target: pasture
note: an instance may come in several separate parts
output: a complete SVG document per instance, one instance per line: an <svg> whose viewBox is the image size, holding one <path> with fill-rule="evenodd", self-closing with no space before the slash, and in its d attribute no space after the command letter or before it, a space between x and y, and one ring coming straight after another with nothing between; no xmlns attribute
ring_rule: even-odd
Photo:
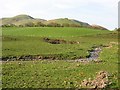
<svg viewBox="0 0 120 90"><path fill-rule="evenodd" d="M8 27L6 28L2 28L2 57L6 58L9 57L17 57L31 55L38 55L44 57L42 60L17 60L13 61L9 59L10 60L3 61L2 66L2 87L5 88L81 88L80 84L83 79L94 78L97 72L102 71L106 71L110 74L109 78L110 82L113 82L107 87L110 88L118 88L118 79L117 81L118 73L118 51L117 53L118 47L118 35L116 31L99 30L86 28L60 27L18 27ZM93 47L100 47L98 46L102 46L102 51L100 54L98 59L102 61L98 63L93 61L85 63L83 62L74 62L74 60L82 58L86 58L89 54L89 52L88 51L93 49ZM53 40L54 43L50 43L45 41L44 38L48 38L49 40ZM63 43L56 44L56 40ZM52 58L48 58L49 57L55 58L51 60L50 59ZM47 57L47 58L46 60L45 57Z"/></svg>

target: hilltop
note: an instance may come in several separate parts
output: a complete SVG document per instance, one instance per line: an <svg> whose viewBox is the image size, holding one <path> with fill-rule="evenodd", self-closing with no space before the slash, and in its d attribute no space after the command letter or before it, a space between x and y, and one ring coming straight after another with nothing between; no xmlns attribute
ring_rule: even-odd
<svg viewBox="0 0 120 90"><path fill-rule="evenodd" d="M91 26L87 23L83 22L73 19L63 18L58 18L60 19L55 19L46 21L45 23L47 24L56 23L62 26L66 26L67 28L67 26L78 27L89 27Z"/></svg>
<svg viewBox="0 0 120 90"><path fill-rule="evenodd" d="M8 18L4 18L0 19L1 22L2 20L2 24L0 26L7 27L12 26L27 27L25 26L29 27L29 26L31 27L36 26L34 27L38 26L42 26L57 27L82 27L93 28L98 29L107 30L107 29L101 26L97 25L92 25L88 24L88 23L73 19L65 18L61 18L49 20L42 19L38 18L34 18L31 16L23 14L20 14L22 15L18 15L13 17Z"/></svg>
<svg viewBox="0 0 120 90"><path fill-rule="evenodd" d="M35 24L39 22L42 22L47 20L41 19L36 19L28 15L22 14L20 15L19 15L9 18L4 18L0 19L1 21L2 19L2 25L4 26L5 25L9 25L22 26L26 26L28 24L34 23Z"/></svg>

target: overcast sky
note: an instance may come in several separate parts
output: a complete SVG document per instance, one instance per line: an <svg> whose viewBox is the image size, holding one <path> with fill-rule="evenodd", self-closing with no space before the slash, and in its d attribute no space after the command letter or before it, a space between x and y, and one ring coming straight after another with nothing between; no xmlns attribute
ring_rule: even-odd
<svg viewBox="0 0 120 90"><path fill-rule="evenodd" d="M0 13L0 18L5 17L10 17L15 16L21 14L27 14L32 16L32 17L45 19L49 20L50 19L61 18L68 17L66 18L76 19L80 21L86 22L90 24L96 24L101 25L109 29L113 29L117 27L118 27L118 1L120 0L0 0L0 6L1 6L0 10L1 14Z"/></svg>

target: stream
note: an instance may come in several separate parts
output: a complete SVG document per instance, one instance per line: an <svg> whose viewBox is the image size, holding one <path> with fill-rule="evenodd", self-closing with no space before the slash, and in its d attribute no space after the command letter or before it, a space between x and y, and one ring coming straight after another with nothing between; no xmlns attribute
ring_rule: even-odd
<svg viewBox="0 0 120 90"><path fill-rule="evenodd" d="M75 61L79 62L84 61L97 61L99 56L99 54L102 50L101 47L97 47L92 50L88 50L89 54L89 55L85 57L87 58L83 58L72 60L65 60L68 61ZM8 57L2 58L2 61L10 61L23 60L42 60L41 56L33 56L29 55L27 56L13 57ZM47 60L52 60L50 59L48 58ZM44 61L46 58L43 58ZM55 59L51 59L53 60Z"/></svg>
<svg viewBox="0 0 120 90"><path fill-rule="evenodd" d="M77 59L74 61L97 61L99 56L99 54L102 50L101 47L98 47L93 50L90 50L89 52L89 56L86 57L88 58Z"/></svg>
<svg viewBox="0 0 120 90"><path fill-rule="evenodd" d="M95 50L90 51L90 54L88 58L86 59L89 60L97 60L99 56L99 53L103 50L99 47L97 48L93 49Z"/></svg>

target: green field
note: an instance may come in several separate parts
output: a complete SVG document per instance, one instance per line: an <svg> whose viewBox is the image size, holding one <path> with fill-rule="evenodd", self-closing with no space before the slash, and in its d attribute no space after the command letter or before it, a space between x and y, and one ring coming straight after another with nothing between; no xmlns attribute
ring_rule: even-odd
<svg viewBox="0 0 120 90"><path fill-rule="evenodd" d="M112 36L110 31L104 31L91 29L81 28L55 28L46 27L42 28L3 28L3 56L11 56L28 55L41 55L49 54L56 55L61 55L70 59L74 58L74 54L76 58L81 56L84 57L88 54L87 51L87 50L91 49L92 46L96 45L107 44L111 41L115 40L116 41L118 40L113 39L116 38L116 36L113 38ZM80 43L78 44L51 44L43 41L43 39L44 37L62 39L62 40L71 41L75 41ZM101 38L101 34L103 34L102 37L104 38ZM69 56L66 56L67 55Z"/></svg>
<svg viewBox="0 0 120 90"><path fill-rule="evenodd" d="M2 48L2 56L5 57L21 56L32 55L38 55L46 57L55 57L56 60L39 60L29 61L31 60L25 61L4 61L3 64L2 68L3 72L2 71L3 88L57 88L80 88L80 84L83 79L88 78L94 78L97 72L102 71L100 70L107 71L110 75L109 79L113 83L108 87L113 88L118 88L118 83L117 79L118 75L118 51L117 53L118 47L118 38L117 40L118 35L116 31L99 30L86 28L61 27L20 27L11 27L7 28L2 28L3 37L2 43L3 47ZM92 62L87 63L75 62L70 62L64 60L73 60L81 58L86 58L89 54L88 50L94 49L91 47L95 47L96 46L103 46L102 51L99 56L99 59L103 61L103 62L98 63ZM44 41L44 38L47 38L55 40L55 39L59 40L63 40L67 42L78 42L72 44L68 43L56 44L52 44Z"/></svg>

